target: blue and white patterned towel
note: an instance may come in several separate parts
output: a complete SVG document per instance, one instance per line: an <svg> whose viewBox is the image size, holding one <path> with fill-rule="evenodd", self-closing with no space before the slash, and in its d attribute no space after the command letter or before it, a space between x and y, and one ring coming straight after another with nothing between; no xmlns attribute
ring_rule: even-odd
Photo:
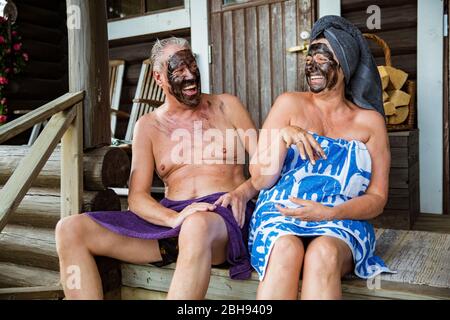
<svg viewBox="0 0 450 320"><path fill-rule="evenodd" d="M383 272L392 272L379 257L374 255L376 240L373 226L366 221L352 220L334 220L318 222L308 222L295 218L283 216L276 208L275 204L293 208L299 206L288 200L289 196L319 202L326 206L333 207L353 198L364 194L370 182L371 174L371 157L365 144L356 140L333 139L312 133L314 137L318 142L327 156L327 160L321 159L317 160L315 165L311 164L309 160L302 160L295 145L291 146L288 150L279 181L272 188L261 190L250 225L249 249L251 256L251 263L258 273L261 281L263 279L271 250L277 239L285 235L295 235L303 237L308 237L325 235L338 238L346 242L352 251L355 266L354 273L361 278L371 278Z"/></svg>

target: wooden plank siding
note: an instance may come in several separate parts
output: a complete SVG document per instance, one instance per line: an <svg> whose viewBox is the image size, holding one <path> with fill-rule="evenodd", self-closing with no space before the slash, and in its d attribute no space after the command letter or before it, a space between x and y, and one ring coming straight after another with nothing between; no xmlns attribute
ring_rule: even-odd
<svg viewBox="0 0 450 320"><path fill-rule="evenodd" d="M66 2L57 0L40 1L32 0L15 0L19 12L16 24L22 39L24 52L28 53L29 61L23 73L14 77L7 88L6 95L9 104L8 113L9 121L13 120L28 110L33 110L55 99L68 91L68 71L66 9ZM9 141L9 144L27 144L31 129Z"/></svg>
<svg viewBox="0 0 450 320"><path fill-rule="evenodd" d="M417 1L401 0L341 0L341 15L353 23L363 32L373 33L381 37L388 44L391 49L392 57L392 65L405 71L410 75L410 80L415 80L417 76ZM367 20L370 15L365 12L370 5L378 5L381 10L381 30L369 30L367 27ZM369 43L378 65L384 65L384 58L382 49L373 43Z"/></svg>
<svg viewBox="0 0 450 320"><path fill-rule="evenodd" d="M223 5L221 0L211 0L210 30L212 46L212 92L217 94L226 93L238 96L250 113L257 127L261 126L276 98L285 91L302 91L306 90L303 67L304 55L287 53L286 49L298 45L299 38L302 13L299 8L297 0L276 0L254 1L237 5ZM308 8L307 17L308 30L311 26L312 13Z"/></svg>

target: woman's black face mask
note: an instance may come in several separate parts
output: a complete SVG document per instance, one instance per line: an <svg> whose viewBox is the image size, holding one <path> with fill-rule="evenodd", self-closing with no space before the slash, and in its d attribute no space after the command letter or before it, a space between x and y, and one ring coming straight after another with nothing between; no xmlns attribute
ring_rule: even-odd
<svg viewBox="0 0 450 320"><path fill-rule="evenodd" d="M311 45L310 46L306 60L305 71L306 78L311 91L314 93L318 93L326 89L331 90L337 84L339 67L339 63L334 58L332 52L326 44L322 43L316 43Z"/></svg>
<svg viewBox="0 0 450 320"><path fill-rule="evenodd" d="M190 49L180 50L169 57L167 74L170 87L169 89L171 94L180 102L190 107L195 107L199 105L201 98L201 82L200 73L195 58Z"/></svg>

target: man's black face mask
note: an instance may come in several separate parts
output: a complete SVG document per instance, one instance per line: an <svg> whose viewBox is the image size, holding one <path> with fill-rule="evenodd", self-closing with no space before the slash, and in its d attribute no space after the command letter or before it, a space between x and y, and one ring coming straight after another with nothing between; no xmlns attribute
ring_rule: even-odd
<svg viewBox="0 0 450 320"><path fill-rule="evenodd" d="M310 46L306 60L305 71L306 78L311 91L314 93L318 93L326 89L331 90L337 83L338 78L339 64L334 58L332 52L326 44L322 43L315 43Z"/></svg>
<svg viewBox="0 0 450 320"><path fill-rule="evenodd" d="M185 49L177 52L170 56L168 62L168 69L167 74L170 87L169 89L171 94L180 102L190 107L195 107L199 105L201 98L201 82L200 73L195 58L190 49Z"/></svg>

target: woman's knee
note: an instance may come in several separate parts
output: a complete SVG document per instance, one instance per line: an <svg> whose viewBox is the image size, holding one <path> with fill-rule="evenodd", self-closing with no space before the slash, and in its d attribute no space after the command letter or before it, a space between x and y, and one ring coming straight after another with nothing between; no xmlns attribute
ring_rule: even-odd
<svg viewBox="0 0 450 320"><path fill-rule="evenodd" d="M332 273L339 272L342 264L342 259L340 249L335 240L327 237L321 237L312 241L309 245L305 255L305 268L311 268L309 269L320 271L321 273L328 272Z"/></svg>
<svg viewBox="0 0 450 320"><path fill-rule="evenodd" d="M301 239L296 236L283 236L277 239L272 250L270 259L275 260L278 265L284 265L289 266L296 262L301 263L304 253L304 247Z"/></svg>

